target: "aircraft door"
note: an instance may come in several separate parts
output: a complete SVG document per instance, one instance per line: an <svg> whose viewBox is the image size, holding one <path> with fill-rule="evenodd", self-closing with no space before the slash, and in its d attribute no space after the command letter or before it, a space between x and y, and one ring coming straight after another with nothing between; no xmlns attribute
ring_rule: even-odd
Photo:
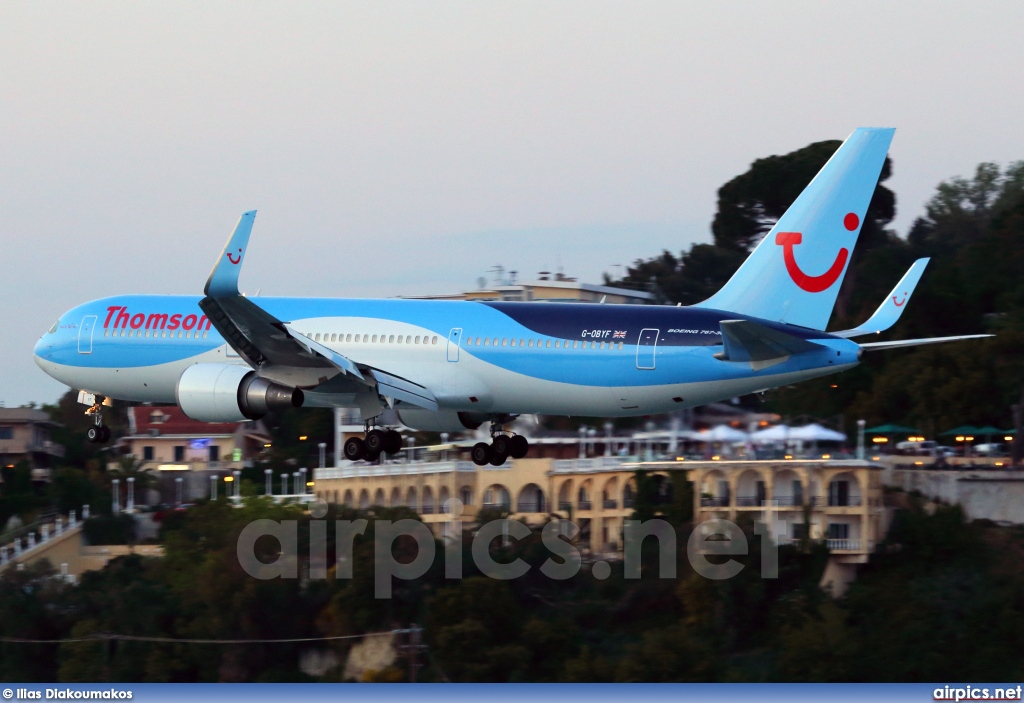
<svg viewBox="0 0 1024 703"><path fill-rule="evenodd" d="M447 347L447 360L450 362L458 362L459 360L460 346L463 328L454 328L450 330Z"/></svg>
<svg viewBox="0 0 1024 703"><path fill-rule="evenodd" d="M656 347L660 331L657 329L643 329L640 335L637 348L636 363L637 368L643 370L653 370L656 366Z"/></svg>
<svg viewBox="0 0 1024 703"><path fill-rule="evenodd" d="M83 319L79 328L78 345L78 352L81 354L88 354L92 353L93 337L93 333L97 319L97 315L86 315Z"/></svg>

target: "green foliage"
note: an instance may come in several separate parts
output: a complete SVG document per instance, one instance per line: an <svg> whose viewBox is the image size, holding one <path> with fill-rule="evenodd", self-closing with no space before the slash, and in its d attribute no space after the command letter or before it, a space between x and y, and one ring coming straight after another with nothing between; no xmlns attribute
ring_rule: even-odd
<svg viewBox="0 0 1024 703"><path fill-rule="evenodd" d="M87 542L91 545L108 545L131 544L135 542L136 534L134 518L126 513L112 516L105 515L93 516L83 522L83 533Z"/></svg>

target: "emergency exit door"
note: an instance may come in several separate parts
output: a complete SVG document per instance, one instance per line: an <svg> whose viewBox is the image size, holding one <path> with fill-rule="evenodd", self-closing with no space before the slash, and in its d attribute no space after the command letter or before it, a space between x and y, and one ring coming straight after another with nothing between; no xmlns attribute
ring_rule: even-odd
<svg viewBox="0 0 1024 703"><path fill-rule="evenodd" d="M653 370L656 366L656 347L659 336L659 329L643 329L640 335L637 348L636 363L637 368L643 370Z"/></svg>

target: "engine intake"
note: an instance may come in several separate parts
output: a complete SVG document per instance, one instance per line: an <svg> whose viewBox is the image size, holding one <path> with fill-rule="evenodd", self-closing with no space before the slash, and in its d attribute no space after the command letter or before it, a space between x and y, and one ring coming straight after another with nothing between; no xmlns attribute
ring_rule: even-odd
<svg viewBox="0 0 1024 703"><path fill-rule="evenodd" d="M258 376L255 371L243 366L224 364L196 364L185 370L179 379L176 389L177 402L186 415L193 419L209 422L233 422L259 419L272 410L282 410L291 407L301 407L305 397L301 390L278 384Z"/></svg>

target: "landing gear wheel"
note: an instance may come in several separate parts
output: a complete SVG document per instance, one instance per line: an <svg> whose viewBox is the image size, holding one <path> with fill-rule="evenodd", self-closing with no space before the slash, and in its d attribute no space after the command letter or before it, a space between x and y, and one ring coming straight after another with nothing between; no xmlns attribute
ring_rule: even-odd
<svg viewBox="0 0 1024 703"><path fill-rule="evenodd" d="M384 451L390 455L394 455L400 451L403 443L401 434L394 430L389 430L385 433L384 442Z"/></svg>
<svg viewBox="0 0 1024 703"><path fill-rule="evenodd" d="M508 457L508 454L500 454L495 452L492 447L489 463L494 466L500 466L504 464Z"/></svg>
<svg viewBox="0 0 1024 703"><path fill-rule="evenodd" d="M102 441L102 426L93 426L87 429L87 438L90 443L98 443Z"/></svg>
<svg viewBox="0 0 1024 703"><path fill-rule="evenodd" d="M514 435L509 440L509 455L514 459L520 459L526 456L529 450L529 444L526 438L520 435Z"/></svg>
<svg viewBox="0 0 1024 703"><path fill-rule="evenodd" d="M344 444L343 451L345 458L351 461L357 461L364 458L366 454L366 444L361 438L355 437L350 437Z"/></svg>
<svg viewBox="0 0 1024 703"><path fill-rule="evenodd" d="M380 453L384 450L386 433L381 430L375 429L367 433L365 441L366 448L368 453L374 453L379 456Z"/></svg>
<svg viewBox="0 0 1024 703"><path fill-rule="evenodd" d="M103 425L104 426L100 426L101 436L98 442L104 443L110 440L111 435L111 431L107 426Z"/></svg>
<svg viewBox="0 0 1024 703"><path fill-rule="evenodd" d="M376 462L380 456L380 451L373 451L367 450L364 460L370 463Z"/></svg>
<svg viewBox="0 0 1024 703"><path fill-rule="evenodd" d="M492 440L491 449L494 454L506 457L511 454L511 449L510 438L505 435L498 435Z"/></svg>
<svg viewBox="0 0 1024 703"><path fill-rule="evenodd" d="M490 462L491 456L491 447L487 443L481 442L474 445L471 451L471 458L474 463L479 466L485 466Z"/></svg>

